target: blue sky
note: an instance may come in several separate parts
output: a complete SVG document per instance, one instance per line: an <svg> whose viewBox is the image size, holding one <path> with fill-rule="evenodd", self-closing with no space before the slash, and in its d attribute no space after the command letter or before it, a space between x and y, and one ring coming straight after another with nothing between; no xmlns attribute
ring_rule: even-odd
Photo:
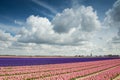
<svg viewBox="0 0 120 80"><path fill-rule="evenodd" d="M0 50L0 54L4 54L25 55L88 55L92 52L95 55L116 54L120 54L120 26L119 28L120 22L120 0L0 0ZM24 53L20 54L20 52L21 51Z"/></svg>
<svg viewBox="0 0 120 80"><path fill-rule="evenodd" d="M14 24L14 20L16 20L25 21L27 17L29 17L31 15L38 15L44 17L48 17L50 19L52 18L48 16L50 15L54 16L57 14L55 14L48 9L46 9L46 8L35 3L31 0L10 0L12 1L6 0L1 0L0 3L0 18L1 16L0 22L3 23L8 24L12 24L12 25ZM99 1L93 0L73 0L78 2L77 4L88 6L92 6L94 9L95 10L97 11L98 15L99 17L100 15L100 20L104 20L103 19L105 15L105 12L112 7L113 3L117 0L97 0ZM72 7L73 4L71 3L74 1L70 0L59 0L61 1L57 0L38 0L41 2L45 4L50 6L58 12L58 13L63 11L63 9ZM49 15L46 15L47 13ZM45 12L46 14L44 14Z"/></svg>

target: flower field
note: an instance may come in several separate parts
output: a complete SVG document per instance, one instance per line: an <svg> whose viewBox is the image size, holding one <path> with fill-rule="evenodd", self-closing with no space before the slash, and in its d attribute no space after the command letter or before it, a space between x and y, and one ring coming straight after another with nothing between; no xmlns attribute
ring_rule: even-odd
<svg viewBox="0 0 120 80"><path fill-rule="evenodd" d="M120 80L120 59L113 59L109 60L102 60L98 61L84 62L65 63L57 64L53 64L39 65L23 66L10 66L2 67L1 65L0 70L0 80Z"/></svg>

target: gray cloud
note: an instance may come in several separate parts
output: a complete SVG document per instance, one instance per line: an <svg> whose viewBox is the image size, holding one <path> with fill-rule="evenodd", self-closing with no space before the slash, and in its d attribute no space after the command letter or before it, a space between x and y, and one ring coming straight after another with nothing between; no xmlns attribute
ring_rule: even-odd
<svg viewBox="0 0 120 80"><path fill-rule="evenodd" d="M112 18L113 18L114 21L120 22L120 0L117 0L113 6L113 10L112 8L110 12Z"/></svg>
<svg viewBox="0 0 120 80"><path fill-rule="evenodd" d="M119 44L120 42L120 28L118 28L118 31L117 36L113 37L112 39L112 43Z"/></svg>
<svg viewBox="0 0 120 80"><path fill-rule="evenodd" d="M10 33L6 33L5 31L0 30L0 50L3 50L10 47L8 46L11 46L12 42L16 41L16 38L11 35Z"/></svg>
<svg viewBox="0 0 120 80"><path fill-rule="evenodd" d="M106 14L105 22L108 26L118 29L117 36L113 37L112 42L113 43L120 43L120 0L117 0L114 4L112 8L107 11Z"/></svg>
<svg viewBox="0 0 120 80"><path fill-rule="evenodd" d="M5 33L4 31L0 30L0 41L8 41L13 40L13 37L9 34L11 33Z"/></svg>
<svg viewBox="0 0 120 80"><path fill-rule="evenodd" d="M120 28L118 29L119 31L118 32L118 36L120 36Z"/></svg>
<svg viewBox="0 0 120 80"><path fill-rule="evenodd" d="M120 27L119 25L120 23L120 0L118 0L114 3L113 7L106 12L107 18L106 16L105 20L109 25L110 26L116 27Z"/></svg>
<svg viewBox="0 0 120 80"><path fill-rule="evenodd" d="M0 29L3 33L4 31L8 33L8 34L12 33L13 34L17 34L21 29L21 27L12 26L0 23Z"/></svg>

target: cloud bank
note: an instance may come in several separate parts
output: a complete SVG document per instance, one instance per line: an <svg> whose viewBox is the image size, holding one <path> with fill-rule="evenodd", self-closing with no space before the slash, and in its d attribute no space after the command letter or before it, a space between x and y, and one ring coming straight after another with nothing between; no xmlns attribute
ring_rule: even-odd
<svg viewBox="0 0 120 80"><path fill-rule="evenodd" d="M67 55L86 54L86 55L92 52L96 54L96 55L104 54L110 53L108 52L114 53L117 51L115 50L117 47L118 51L116 52L120 52L118 47L120 47L120 45L117 43L120 43L120 15L119 17L120 11L120 0L118 0L114 3L113 7L106 12L106 16L104 21L105 25L104 23L101 27L101 21L100 23L99 18L96 11L90 6L81 6L77 5L77 6L72 8L68 8L64 9L61 13L57 13L56 16L54 16L52 20L47 19L49 18L39 16L31 15L25 20L27 21L23 23L25 24L20 25L23 27L21 29L14 29L18 31L19 30L19 32L14 32L16 33L14 36L2 30L0 30L0 53L4 53L6 49L9 55L10 54L14 53L20 55L26 55L24 54L31 55ZM107 40L110 35L111 34L108 35L102 27L104 27L105 26L109 26L109 29L115 28L118 29L117 36L112 37L110 42ZM50 8L47 7L50 6L40 2L39 2L36 0L31 0L35 3L45 8L50 10L51 12L56 13L54 9L52 7ZM19 24L19 22L15 21L16 24ZM113 45L113 43L116 43L116 45ZM22 50L23 54L21 52Z"/></svg>
<svg viewBox="0 0 120 80"><path fill-rule="evenodd" d="M87 42L88 42L90 38L91 38L94 33L94 31L97 31L100 27L100 23L97 16L96 12L94 12L92 7L90 7L80 6L79 8L75 9L71 8L70 10L69 8L64 10L62 13L58 13L53 19L52 21L49 21L47 18L43 17L36 16L32 15L31 16L27 18L26 25L21 31L19 35L20 35L18 41L25 43L32 43L43 44L60 45L82 45Z"/></svg>

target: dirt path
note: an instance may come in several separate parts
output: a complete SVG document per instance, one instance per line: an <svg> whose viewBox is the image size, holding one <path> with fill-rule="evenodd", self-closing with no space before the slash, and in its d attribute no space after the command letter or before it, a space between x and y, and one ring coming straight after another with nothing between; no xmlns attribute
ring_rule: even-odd
<svg viewBox="0 0 120 80"><path fill-rule="evenodd" d="M120 80L120 73L116 78L112 79L115 80Z"/></svg>

